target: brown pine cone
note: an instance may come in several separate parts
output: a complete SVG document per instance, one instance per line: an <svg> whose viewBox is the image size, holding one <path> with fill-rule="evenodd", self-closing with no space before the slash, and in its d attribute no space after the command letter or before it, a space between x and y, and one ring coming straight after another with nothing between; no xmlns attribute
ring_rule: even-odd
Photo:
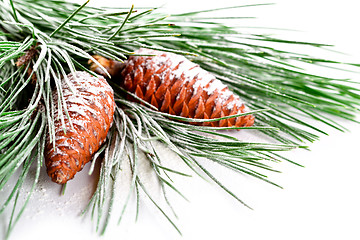
<svg viewBox="0 0 360 240"><path fill-rule="evenodd" d="M63 124L59 118L59 112L55 111L54 117L55 133L55 146L49 140L49 136L47 139L45 153L45 162L48 174L55 183L63 184L73 178L75 174L83 168L85 164L91 160L94 154L100 147L105 140L109 129L112 123L115 105L113 90L108 84L106 80L102 77L97 78L85 72L76 72L75 76L70 73L67 77L72 86L75 91L75 95L69 88L64 79L62 81L63 92L62 93L66 104L70 119L66 118L65 112L63 109L65 128L64 132ZM57 91L53 92L54 103L56 107L60 100Z"/></svg>
<svg viewBox="0 0 360 240"><path fill-rule="evenodd" d="M150 103L162 112L189 118L202 119L213 119L248 112L249 110L240 99L213 75L203 69L198 65L180 55L146 49L140 49L135 53L141 55L156 55L154 56L130 56L128 60L123 63L120 74L111 67L115 65L113 60L103 59L99 56L96 56L97 60L102 63L104 67L116 76L120 76L122 86L127 90L134 93L140 98ZM229 127L233 126L240 127L253 126L255 116L251 115L244 116L226 119L214 122L205 122L200 125L219 127ZM90 68L100 74L103 74L96 69L96 65L92 63Z"/></svg>

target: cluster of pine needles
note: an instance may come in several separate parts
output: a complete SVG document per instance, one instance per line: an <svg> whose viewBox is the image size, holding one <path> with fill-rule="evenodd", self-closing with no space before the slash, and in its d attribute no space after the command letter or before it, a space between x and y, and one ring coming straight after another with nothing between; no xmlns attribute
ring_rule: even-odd
<svg viewBox="0 0 360 240"><path fill-rule="evenodd" d="M109 80L115 92L116 106L113 125L109 132L107 141L94 158L101 154L103 158L97 187L87 209L95 216L98 231L103 234L109 221L117 190L115 186L124 161L129 162L132 173L132 178L129 196L135 193L139 200L139 192L144 192L177 230L172 218L150 195L138 173L138 165L140 153L146 157L161 185L164 197L171 208L166 192L172 190L180 194L170 177L171 174L188 175L175 169L167 168L154 144L159 141L174 152L194 173L209 178L241 203L246 204L225 186L198 160L204 158L242 174L246 174L273 184L266 176L266 171L275 171L267 162L287 160L277 153L300 147L306 143L316 140L323 131L307 121L315 121L343 131L342 126L332 120L332 116L354 121L360 102L359 91L350 80L329 78L308 73L298 66L305 63L314 65L342 63L282 50L279 45L303 45L315 48L322 48L326 45L277 39L266 35L244 33L229 21L225 25L220 17L212 19L201 17L205 13L224 9L190 12L170 16L157 9L136 9L132 6L124 9L86 7L88 1L81 5L59 0L0 0L0 190L10 182L15 172L19 173L12 190L5 202L0 204L0 214L8 207L12 207L7 230L9 234L25 209L36 186L44 163L44 147L47 134L51 140L55 135L54 124L54 110L59 109L61 119L68 118L66 104L61 100L56 107L51 93L56 90L62 99L61 79L66 75L79 70L97 75L89 70L87 63L89 59L97 63L92 56L96 54L123 62L139 48L146 48L182 54L213 74L245 101L256 118L256 125L250 128L273 139L273 143L244 142L221 130L231 130L239 128L216 128L191 125L185 122L204 121L183 118L161 113L148 104L141 104L128 101L125 95L130 94L120 87L119 83ZM23 183L33 180L31 190L26 193L21 191ZM34 176L28 177L30 167L37 169ZM26 200L23 204L17 204L21 198ZM120 218L126 209L125 202ZM254 5L236 7L254 7Z"/></svg>

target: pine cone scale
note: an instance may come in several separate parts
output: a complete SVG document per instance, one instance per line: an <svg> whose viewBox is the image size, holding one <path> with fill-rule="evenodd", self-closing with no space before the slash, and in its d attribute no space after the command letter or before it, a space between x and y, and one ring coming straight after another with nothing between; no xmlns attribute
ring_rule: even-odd
<svg viewBox="0 0 360 240"><path fill-rule="evenodd" d="M202 99L202 97L200 97L199 102L199 103L196 109L194 118L199 119L204 119L204 115L205 107L204 103Z"/></svg>
<svg viewBox="0 0 360 240"><path fill-rule="evenodd" d="M147 86L146 88L146 92L144 98L145 101L149 102L151 101L151 97L152 97L156 90L156 85L155 81L153 77L151 77L150 81L149 81Z"/></svg>

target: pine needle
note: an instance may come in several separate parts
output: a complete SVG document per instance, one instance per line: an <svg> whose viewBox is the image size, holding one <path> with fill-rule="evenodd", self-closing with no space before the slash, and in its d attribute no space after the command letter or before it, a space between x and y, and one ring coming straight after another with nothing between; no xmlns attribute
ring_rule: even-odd
<svg viewBox="0 0 360 240"><path fill-rule="evenodd" d="M60 26L51 33L49 37L51 38L52 37L66 25L74 16L90 2L90 0L88 0L82 5L67 18Z"/></svg>

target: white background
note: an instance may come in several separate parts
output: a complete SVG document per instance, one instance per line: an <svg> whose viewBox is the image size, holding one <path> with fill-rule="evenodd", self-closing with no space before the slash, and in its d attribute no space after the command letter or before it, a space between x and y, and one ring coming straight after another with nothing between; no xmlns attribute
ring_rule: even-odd
<svg viewBox="0 0 360 240"><path fill-rule="evenodd" d="M90 219L77 216L85 206L94 188L94 179L86 174L85 168L69 186L64 196L59 196L60 187L51 183L43 170L41 180L27 209L12 234L12 239L140 239L242 239L248 240L271 239L283 240L312 239L340 239L353 240L360 239L360 198L358 192L360 180L359 147L358 137L360 133L359 125L348 122L342 122L350 131L342 133L328 128L329 136L321 136L320 140L310 145L311 151L297 150L287 154L291 159L304 165L304 169L285 162L275 165L283 173L270 175L272 180L285 188L280 189L260 181L236 174L211 164L206 164L211 169L254 210L250 210L238 203L212 183L206 182L195 176L189 179L177 177L175 185L187 196L189 203L172 193L170 197L177 212L179 219L175 221L183 233L181 238L145 197L141 201L141 210L137 224L134 220L134 198L130 199L129 209L122 224L117 228L115 217L104 237L99 238ZM317 42L323 42L336 45L336 50L350 54L336 56L341 60L359 62L360 58L358 28L360 3L354 0L334 1L318 0L288 1L274 0L275 5L248 9L238 9L238 16L256 16L257 20L252 20L254 25L301 30L297 32L285 32L273 31L279 36ZM166 6L178 12L251 3L255 1L218 1L212 2L183 0L175 2L168 2ZM160 6L167 1L122 1L116 6ZM164 150L164 154L174 167L183 167L171 153ZM2 234L10 212L5 212L0 218L0 234ZM360 75L345 72L335 73L359 81ZM107 0L92 0L93 5L111 5L113 1ZM239 133L239 137L249 137L243 133ZM0 199L3 200L5 194L1 192ZM147 184L151 187L151 175ZM124 168L124 179L128 176ZM152 192L158 192L155 185Z"/></svg>

